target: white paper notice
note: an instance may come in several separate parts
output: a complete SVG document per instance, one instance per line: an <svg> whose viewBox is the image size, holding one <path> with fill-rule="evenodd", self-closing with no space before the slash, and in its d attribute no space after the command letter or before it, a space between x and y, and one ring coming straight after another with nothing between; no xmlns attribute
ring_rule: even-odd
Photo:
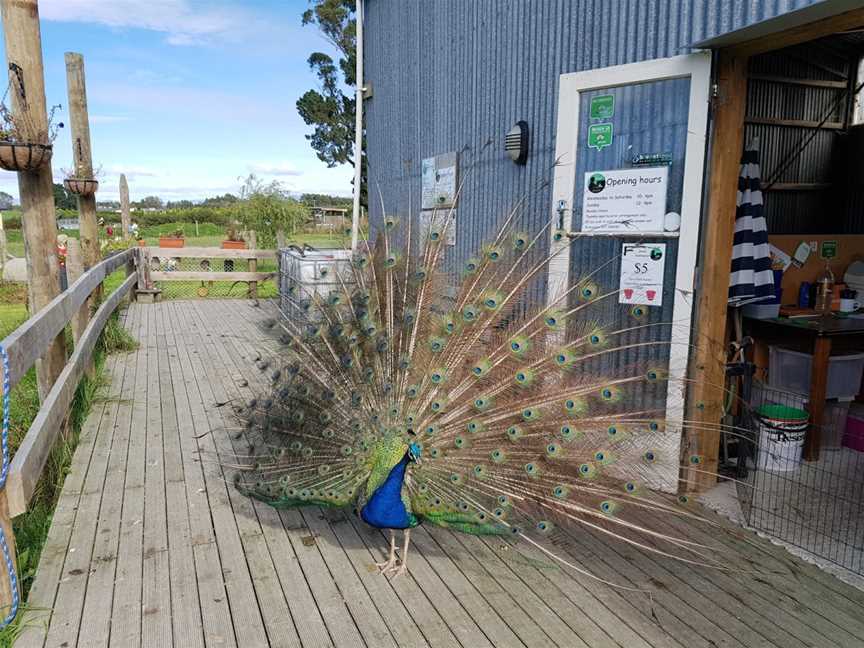
<svg viewBox="0 0 864 648"><path fill-rule="evenodd" d="M640 168L602 171L590 171L585 173L582 211L582 232L663 232L668 183L668 166Z"/></svg>
<svg viewBox="0 0 864 648"><path fill-rule="evenodd" d="M625 243L622 247L622 259L619 289L619 303L658 306L662 305L663 282L665 265L666 249L666 243L655 243L637 244Z"/></svg>

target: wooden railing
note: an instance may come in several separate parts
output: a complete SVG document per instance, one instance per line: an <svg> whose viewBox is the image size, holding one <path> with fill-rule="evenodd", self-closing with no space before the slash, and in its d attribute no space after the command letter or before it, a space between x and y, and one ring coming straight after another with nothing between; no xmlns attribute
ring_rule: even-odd
<svg viewBox="0 0 864 648"><path fill-rule="evenodd" d="M2 341L9 359L9 388L13 388L43 354L53 339L60 333L108 276L120 267L127 266L127 279L101 303L80 336L63 370L44 399L36 416L12 460L6 487L9 515L13 517L25 512L51 450L59 435L81 377L90 361L96 342L112 312L137 283L137 275L133 267L136 250L126 250L101 262L83 274L62 293Z"/></svg>
<svg viewBox="0 0 864 648"><path fill-rule="evenodd" d="M164 248L158 247L142 247L141 251L142 257L139 267L139 290L151 289L155 282L190 281L198 281L211 282L215 281L248 282L250 286L250 295L255 297L258 283L272 277L273 272L257 272L257 264L258 260L276 260L276 250L246 249L238 250L202 247ZM164 271L151 269L152 258L166 259L239 260L248 260L249 271L213 271L205 268Z"/></svg>

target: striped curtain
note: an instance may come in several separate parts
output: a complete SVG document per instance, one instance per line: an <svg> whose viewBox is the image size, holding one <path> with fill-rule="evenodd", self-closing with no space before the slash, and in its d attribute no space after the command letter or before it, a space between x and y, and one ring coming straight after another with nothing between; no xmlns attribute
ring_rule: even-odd
<svg viewBox="0 0 864 648"><path fill-rule="evenodd" d="M763 202L760 184L760 175L758 145L750 145L743 153L738 185L736 216L728 299L730 306L740 306L751 303L775 299L774 281L769 250L766 222L763 213Z"/></svg>

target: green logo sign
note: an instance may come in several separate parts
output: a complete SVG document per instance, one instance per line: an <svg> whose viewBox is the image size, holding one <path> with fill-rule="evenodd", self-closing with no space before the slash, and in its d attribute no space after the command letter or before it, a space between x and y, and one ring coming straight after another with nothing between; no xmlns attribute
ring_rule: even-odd
<svg viewBox="0 0 864 648"><path fill-rule="evenodd" d="M614 95L600 95L592 98L590 102L590 119L611 119L614 114Z"/></svg>
<svg viewBox="0 0 864 648"><path fill-rule="evenodd" d="M838 249L838 241L830 241L826 240L821 242L820 251L820 257L823 259L831 259L837 257Z"/></svg>
<svg viewBox="0 0 864 648"><path fill-rule="evenodd" d="M610 123L603 123L599 124L591 124L588 128L588 147L597 149L599 151L611 145L613 140L613 125Z"/></svg>

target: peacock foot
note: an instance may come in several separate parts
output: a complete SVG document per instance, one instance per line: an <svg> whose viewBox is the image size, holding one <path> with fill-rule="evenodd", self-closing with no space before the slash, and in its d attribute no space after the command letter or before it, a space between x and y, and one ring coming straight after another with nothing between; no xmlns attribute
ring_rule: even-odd
<svg viewBox="0 0 864 648"><path fill-rule="evenodd" d="M395 556L391 556L386 562L375 563L381 573L384 573L390 570L395 568L398 562Z"/></svg>
<svg viewBox="0 0 864 648"><path fill-rule="evenodd" d="M387 576L392 576L392 578L395 578L406 573L407 571L407 565L405 562L401 562L390 566L381 570L381 574Z"/></svg>

